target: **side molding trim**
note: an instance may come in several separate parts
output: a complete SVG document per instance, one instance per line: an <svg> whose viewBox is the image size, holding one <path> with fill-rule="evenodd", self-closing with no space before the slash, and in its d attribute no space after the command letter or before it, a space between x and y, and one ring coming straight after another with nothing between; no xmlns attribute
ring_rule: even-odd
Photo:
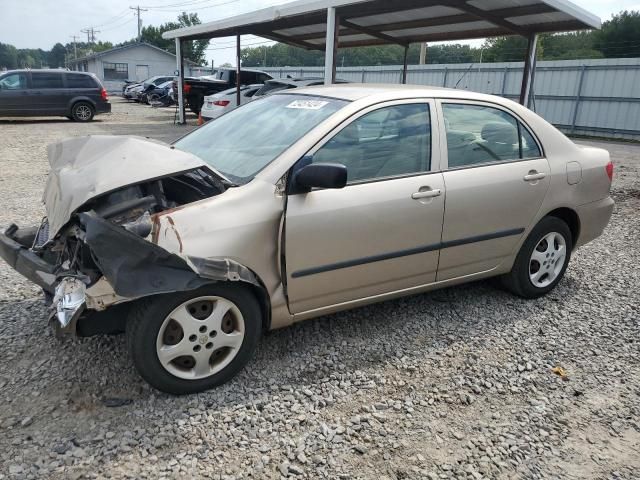
<svg viewBox="0 0 640 480"><path fill-rule="evenodd" d="M455 240L403 250L365 257L339 262L297 271L292 273L292 278L300 278L321 273L343 269L391 259L404 257L449 248L496 239L524 234L525 228L518 228Z"/></svg>

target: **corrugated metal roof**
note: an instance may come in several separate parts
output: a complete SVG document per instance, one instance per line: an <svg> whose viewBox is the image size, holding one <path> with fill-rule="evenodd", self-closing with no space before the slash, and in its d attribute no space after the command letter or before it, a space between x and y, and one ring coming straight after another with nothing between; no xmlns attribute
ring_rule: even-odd
<svg viewBox="0 0 640 480"><path fill-rule="evenodd" d="M325 49L327 8L335 6L340 23L340 47L353 47L394 43L403 44L422 42L479 38L502 35L568 31L601 27L600 18L566 0L340 0L299 0L294 2L264 9L254 12L204 24L184 28L164 33L162 37L187 39L216 38L235 35L251 34L293 45L313 49Z"/></svg>

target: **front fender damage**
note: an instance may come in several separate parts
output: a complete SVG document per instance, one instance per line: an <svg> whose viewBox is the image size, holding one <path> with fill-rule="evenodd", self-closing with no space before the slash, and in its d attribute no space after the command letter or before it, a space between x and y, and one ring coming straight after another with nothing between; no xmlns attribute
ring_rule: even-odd
<svg viewBox="0 0 640 480"><path fill-rule="evenodd" d="M90 250L94 262L104 277L87 289L80 279L73 277L65 277L59 283L53 303L62 333L74 333L76 320L85 309L102 311L112 306L155 295L194 290L212 282L223 281L245 282L260 287L260 281L250 269L229 258L203 258L173 253L91 212L77 214L84 231L84 242Z"/></svg>

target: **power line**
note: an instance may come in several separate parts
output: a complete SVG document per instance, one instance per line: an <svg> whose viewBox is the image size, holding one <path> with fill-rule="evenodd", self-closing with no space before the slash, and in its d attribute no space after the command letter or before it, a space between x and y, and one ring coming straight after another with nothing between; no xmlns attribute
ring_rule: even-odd
<svg viewBox="0 0 640 480"><path fill-rule="evenodd" d="M193 7L188 9L196 12L207 9L214 8L225 5L227 5L239 2L241 0L229 0L224 2L206 6L201 6L203 7L198 6L194 9ZM169 12L167 13L176 12L181 12L185 10L185 8L178 8L180 9L171 8L169 9L161 7L147 7L156 12ZM186 7L190 7L187 4ZM211 1L213 0L206 0Z"/></svg>

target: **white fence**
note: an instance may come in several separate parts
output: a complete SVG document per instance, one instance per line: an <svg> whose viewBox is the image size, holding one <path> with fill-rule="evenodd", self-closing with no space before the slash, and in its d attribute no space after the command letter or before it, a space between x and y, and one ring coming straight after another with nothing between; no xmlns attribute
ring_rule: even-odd
<svg viewBox="0 0 640 480"><path fill-rule="evenodd" d="M539 62L536 70L533 109L546 119L568 134L640 140L640 58L623 59L548 61ZM517 100L519 96L523 67L523 62L510 63L409 66L408 83L462 89L498 95ZM338 68L338 78L354 82L371 83L401 83L402 66L379 66L375 67L350 67ZM285 67L263 69L276 77L323 77L323 67Z"/></svg>

